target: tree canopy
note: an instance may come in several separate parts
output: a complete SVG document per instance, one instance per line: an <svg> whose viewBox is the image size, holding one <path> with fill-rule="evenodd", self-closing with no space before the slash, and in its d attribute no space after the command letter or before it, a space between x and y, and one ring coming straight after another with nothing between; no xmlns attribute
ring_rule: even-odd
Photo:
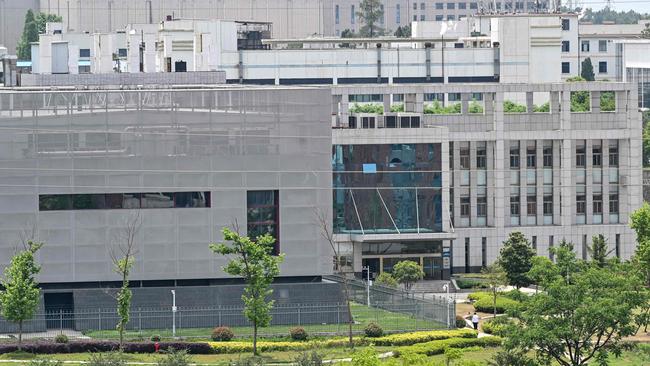
<svg viewBox="0 0 650 366"><path fill-rule="evenodd" d="M507 239L503 244L504 245L500 252L499 264L504 270L508 284L518 288L524 287L530 285L530 279L528 273L532 267L532 258L536 255L530 244L523 234L519 231L515 231L510 233Z"/></svg>
<svg viewBox="0 0 650 366"><path fill-rule="evenodd" d="M397 263L393 268L392 276L400 283L403 284L406 289L409 291L414 283L420 280L424 277L424 273L422 269L419 264L413 261L408 260L404 260Z"/></svg>
<svg viewBox="0 0 650 366"><path fill-rule="evenodd" d="M356 14L362 24L363 24L359 30L359 34L363 37L367 37L374 38L383 35L384 30L379 24L384 15L384 11L382 3L380 0L362 0L359 6L359 10Z"/></svg>
<svg viewBox="0 0 650 366"><path fill-rule="evenodd" d="M40 12L35 14L30 8L26 12L23 32L17 46L17 55L20 60L31 60L31 42L38 42L40 34L44 33L46 29L46 24L49 22L61 22L63 17L53 14L49 14Z"/></svg>
<svg viewBox="0 0 650 366"><path fill-rule="evenodd" d="M639 13L633 10L625 11L617 11L608 7L595 11L590 8L586 8L581 21L590 22L597 24L601 24L604 22L613 22L617 24L637 24L639 20L646 19L650 19L650 14L644 13Z"/></svg>
<svg viewBox="0 0 650 366"><path fill-rule="evenodd" d="M595 76L591 59L589 57L582 61L581 70L581 77L587 81L593 81L595 80Z"/></svg>

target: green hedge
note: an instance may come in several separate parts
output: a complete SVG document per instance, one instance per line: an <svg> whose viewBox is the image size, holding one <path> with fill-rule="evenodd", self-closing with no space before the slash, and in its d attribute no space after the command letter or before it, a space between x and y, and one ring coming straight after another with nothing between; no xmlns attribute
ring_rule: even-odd
<svg viewBox="0 0 650 366"><path fill-rule="evenodd" d="M496 347L501 346L502 340L500 337L492 336L491 337L475 338L451 338L443 340L439 340L410 346L399 347L393 352L397 356L407 353L423 354L429 356L443 354L447 348L458 348L481 347Z"/></svg>
<svg viewBox="0 0 650 366"><path fill-rule="evenodd" d="M371 340L371 342L378 346L404 346L433 341L454 338L477 338L477 332L470 329L458 329L456 330L430 331L415 332L400 334L395 334L382 337Z"/></svg>
<svg viewBox="0 0 650 366"><path fill-rule="evenodd" d="M478 280L470 279L457 279L456 282L457 286L461 289L466 289L479 288L483 289L488 288L488 285L482 281Z"/></svg>
<svg viewBox="0 0 650 366"><path fill-rule="evenodd" d="M505 316L502 316L484 321L481 326L484 333L497 335L502 337L505 336L506 330L508 326L513 324L512 320Z"/></svg>
<svg viewBox="0 0 650 366"><path fill-rule="evenodd" d="M498 296L496 302L496 314L502 314L511 311L516 311L521 305L521 303L517 301L501 296ZM490 313L494 312L494 306L492 297L480 297L473 305L476 310L480 312Z"/></svg>

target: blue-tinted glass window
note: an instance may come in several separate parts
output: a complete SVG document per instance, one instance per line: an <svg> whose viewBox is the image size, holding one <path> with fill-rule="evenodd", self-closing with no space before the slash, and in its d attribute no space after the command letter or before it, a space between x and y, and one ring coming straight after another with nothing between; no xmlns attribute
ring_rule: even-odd
<svg viewBox="0 0 650 366"><path fill-rule="evenodd" d="M279 232L279 190L261 190L259 191L247 191L247 235L251 238L255 238L267 234L271 235L275 240L274 246L272 250L275 255L279 254L280 239Z"/></svg>

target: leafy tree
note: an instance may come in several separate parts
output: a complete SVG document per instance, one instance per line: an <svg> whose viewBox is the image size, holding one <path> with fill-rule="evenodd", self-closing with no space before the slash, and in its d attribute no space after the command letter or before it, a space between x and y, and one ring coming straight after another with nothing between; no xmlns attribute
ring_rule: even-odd
<svg viewBox="0 0 650 366"><path fill-rule="evenodd" d="M571 92L570 103L571 101L571 112L590 112L590 95L589 91L577 91L575 92ZM568 77L567 82L582 82L587 81L582 76L569 78Z"/></svg>
<svg viewBox="0 0 650 366"><path fill-rule="evenodd" d="M242 277L247 285L242 296L245 307L244 314L253 325L253 354L258 355L257 347L258 327L268 327L272 318L270 312L274 304L274 300L266 300L272 294L271 283L279 274L279 266L285 255L273 256L275 238L268 234L261 235L253 240L246 236L242 236L228 228L223 228L222 232L225 243L211 244L210 249L215 253L230 257L230 261L223 269L228 275Z"/></svg>
<svg viewBox="0 0 650 366"><path fill-rule="evenodd" d="M499 263L505 272L508 283L518 289L526 286L530 284L530 280L528 274L532 267L532 258L536 255L530 244L523 234L519 231L515 231L510 233L500 252Z"/></svg>
<svg viewBox="0 0 650 366"><path fill-rule="evenodd" d="M111 249L111 257L114 267L114 271L121 277L122 285L117 294L117 311L119 318L118 324L116 326L119 333L119 341L120 349L123 349L124 332L130 319L130 312L132 292L129 286L129 278L135 259L137 253L136 242L136 238L142 222L138 211L135 215L127 219L123 228L117 235L115 247Z"/></svg>
<svg viewBox="0 0 650 366"><path fill-rule="evenodd" d="M497 301L498 293L501 287L507 284L507 275L504 271L499 262L497 262L482 269L482 272L485 277L485 282L488 286L492 295L493 314L495 318L497 314Z"/></svg>
<svg viewBox="0 0 650 366"><path fill-rule="evenodd" d="M506 343L508 349L516 348L535 352L538 359L547 365L551 360L562 366L578 366L590 364L606 365L608 353L620 354L623 338L632 335L636 330L634 314L637 309L648 301L647 293L638 290L642 283L638 276L630 275L630 266L626 264L617 264L603 268L595 266L582 266L574 257L566 256L564 266L576 268L570 277L557 276L545 284L545 290L530 297L526 304L516 316L518 323L509 329L509 336Z"/></svg>
<svg viewBox="0 0 650 366"><path fill-rule="evenodd" d="M395 288L398 284L397 280L389 273L387 272L382 272L377 278L375 283L380 284L386 286Z"/></svg>
<svg viewBox="0 0 650 366"><path fill-rule="evenodd" d="M550 259L546 257L542 256L536 256L531 259L532 265L530 270L527 275L530 280L539 287L549 282L556 277L559 276L559 272Z"/></svg>
<svg viewBox="0 0 650 366"><path fill-rule="evenodd" d="M45 33L46 29L46 24L49 22L62 22L62 17L57 15L40 12L36 14L30 9L26 13L23 33L17 47L17 54L19 59L27 60L31 59L31 42L38 42L39 34Z"/></svg>
<svg viewBox="0 0 650 366"><path fill-rule="evenodd" d="M41 268L36 262L34 257L36 252L41 248L43 244L31 241L28 241L25 249L19 252L12 258L9 266L4 269L4 278L1 283L4 289L0 291L0 309L3 317L8 321L13 322L18 324L18 347L20 350L22 343L23 322L30 320L34 315L37 309L40 299L40 292L35 276L39 273Z"/></svg>
<svg viewBox="0 0 650 366"><path fill-rule="evenodd" d="M595 80L595 76L591 59L590 58L586 58L582 63L581 70L581 77L587 81L593 81Z"/></svg>
<svg viewBox="0 0 650 366"><path fill-rule="evenodd" d="M633 10L618 12L608 7L595 11L590 8L585 9L582 21L592 22L595 24L601 24L606 21L611 21L617 24L637 24L639 20L650 18L650 14L637 13Z"/></svg>
<svg viewBox="0 0 650 366"><path fill-rule="evenodd" d="M414 283L420 280L424 277L424 273L422 269L418 263L408 260L397 262L397 264L393 267L393 276L397 281L398 283L403 284L407 291L411 289Z"/></svg>
<svg viewBox="0 0 650 366"><path fill-rule="evenodd" d="M650 111L645 111L642 116L643 118L643 130L642 134L643 144L643 167L647 167L650 166Z"/></svg>
<svg viewBox="0 0 650 366"><path fill-rule="evenodd" d="M641 32L641 38L648 39L650 39L650 23L645 23L645 27Z"/></svg>
<svg viewBox="0 0 650 366"><path fill-rule="evenodd" d="M459 348L449 347L448 347L444 350L445 366L449 366L452 365L452 362L456 361L461 359L463 355L463 350Z"/></svg>
<svg viewBox="0 0 650 366"><path fill-rule="evenodd" d="M607 262L607 257L612 251L608 251L607 242L605 238L602 234L598 234L593 236L591 245L587 249L592 261L601 268L605 266Z"/></svg>
<svg viewBox="0 0 650 366"><path fill-rule="evenodd" d="M630 225L632 229L636 232L637 242L639 244L646 241L650 240L650 204L644 202L642 206L638 209L633 212L630 216Z"/></svg>
<svg viewBox="0 0 650 366"><path fill-rule="evenodd" d="M359 6L359 10L356 14L363 26L360 28L359 33L362 37L368 37L372 38L380 36L384 33L384 29L378 26L380 20L384 17L384 12L381 0L362 0Z"/></svg>
<svg viewBox="0 0 650 366"><path fill-rule="evenodd" d="M406 38L411 37L411 27L410 25L407 25L403 26L399 26L395 32L394 31L394 36L400 38Z"/></svg>
<svg viewBox="0 0 650 366"><path fill-rule="evenodd" d="M488 360L488 366L537 366L538 364L532 359L528 356L526 352L520 349L515 348L511 349L502 350L496 353L492 360Z"/></svg>
<svg viewBox="0 0 650 366"><path fill-rule="evenodd" d="M563 239L557 247L549 248L550 254L555 258L556 266L559 272L559 276L560 276L570 282L572 275L580 270L580 267L584 267L584 263L581 261L577 261L576 255L573 244Z"/></svg>

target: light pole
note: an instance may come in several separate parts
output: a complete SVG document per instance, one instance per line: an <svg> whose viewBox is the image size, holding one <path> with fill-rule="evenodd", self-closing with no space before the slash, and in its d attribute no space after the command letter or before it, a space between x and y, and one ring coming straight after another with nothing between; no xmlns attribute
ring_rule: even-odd
<svg viewBox="0 0 650 366"><path fill-rule="evenodd" d="M451 328L450 319L450 291L449 284L444 284L443 286L443 290L445 290L447 295L447 327L448 329Z"/></svg>
<svg viewBox="0 0 650 366"><path fill-rule="evenodd" d="M174 339L176 336L176 322L175 320L176 316L175 316L177 311L176 302L175 290L171 290L173 300L172 307L172 318L173 320L172 335Z"/></svg>
<svg viewBox="0 0 650 366"><path fill-rule="evenodd" d="M368 266L366 266L362 268L363 272L364 270L366 275L365 281L366 280L367 300L367 306L370 307L370 267Z"/></svg>

